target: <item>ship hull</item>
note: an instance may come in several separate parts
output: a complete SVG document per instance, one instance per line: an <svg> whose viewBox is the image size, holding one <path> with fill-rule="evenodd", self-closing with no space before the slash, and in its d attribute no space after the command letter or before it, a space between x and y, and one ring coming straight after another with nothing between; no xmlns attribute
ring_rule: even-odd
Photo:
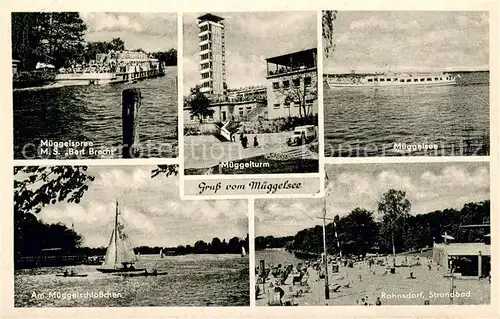
<svg viewBox="0 0 500 319"><path fill-rule="evenodd" d="M156 70L150 70L148 71L133 72L121 73L77 73L57 74L54 81L59 84L68 85L103 85L115 83L121 83L128 82L161 76L163 72Z"/></svg>
<svg viewBox="0 0 500 319"><path fill-rule="evenodd" d="M145 271L146 270L141 268L139 269L131 269L119 268L115 269L105 268L97 268L98 271L104 273L133 273Z"/></svg>
<svg viewBox="0 0 500 319"><path fill-rule="evenodd" d="M451 86L457 84L457 77L446 73L417 73L413 74L391 74L369 75L337 75L324 77L324 82L331 88L341 88L345 87L350 88L374 88L397 87L421 87L444 86Z"/></svg>
<svg viewBox="0 0 500 319"><path fill-rule="evenodd" d="M423 83L412 83L404 84L406 83L396 84L384 84L380 85L370 84L346 84L338 83L327 81L325 81L330 88L374 88L397 87L414 87L445 86L451 86L456 85L456 81L445 82Z"/></svg>

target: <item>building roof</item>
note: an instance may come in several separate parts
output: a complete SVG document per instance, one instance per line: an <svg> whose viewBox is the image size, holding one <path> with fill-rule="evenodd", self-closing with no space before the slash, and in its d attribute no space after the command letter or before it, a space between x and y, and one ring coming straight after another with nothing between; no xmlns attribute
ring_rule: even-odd
<svg viewBox="0 0 500 319"><path fill-rule="evenodd" d="M210 13L207 13L198 17L198 20L208 20L216 23L221 21L225 19L223 18Z"/></svg>
<svg viewBox="0 0 500 319"><path fill-rule="evenodd" d="M295 56L299 57L300 56L307 56L317 52L317 48L312 48L304 50L303 50L285 54L283 55L271 57L266 59L267 62L281 64L279 63L284 63L288 62L289 58Z"/></svg>
<svg viewBox="0 0 500 319"><path fill-rule="evenodd" d="M491 252L490 247L492 246L482 243L453 243L449 244L435 244L433 248L442 250L449 256L477 256L480 250L483 256L491 256Z"/></svg>

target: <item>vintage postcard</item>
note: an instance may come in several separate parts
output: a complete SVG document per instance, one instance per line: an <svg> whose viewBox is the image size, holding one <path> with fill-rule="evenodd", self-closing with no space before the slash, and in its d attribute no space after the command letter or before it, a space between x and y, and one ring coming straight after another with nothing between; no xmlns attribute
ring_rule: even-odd
<svg viewBox="0 0 500 319"><path fill-rule="evenodd" d="M318 125L317 12L305 12L246 12L210 13L191 13L183 15L184 75L184 103L183 107L184 145L184 175L233 174L319 173Z"/></svg>
<svg viewBox="0 0 500 319"><path fill-rule="evenodd" d="M420 2L387 0L330 2L326 1L257 0L244 2L143 0L139 2L18 0L2 4L2 102L1 229L2 236L0 310L1 318L381 318L496 318L500 317L498 240L499 146L499 73L500 5L495 0L461 1L436 0Z"/></svg>
<svg viewBox="0 0 500 319"><path fill-rule="evenodd" d="M256 306L296 305L300 306L409 305L478 305L491 303L491 254L489 164L485 163L450 163L326 165L328 177L325 197L321 199L287 200L255 200L255 248Z"/></svg>
<svg viewBox="0 0 500 319"><path fill-rule="evenodd" d="M325 156L338 157L394 156L485 156L490 154L490 64L490 44L489 40L490 16L486 11L324 11L325 29L323 76L324 84Z"/></svg>
<svg viewBox="0 0 500 319"><path fill-rule="evenodd" d="M249 306L248 219L247 204L244 200L194 201L180 201L178 190L179 181L177 175L178 165L160 165L156 166L29 166L14 167L14 307L91 307L226 306Z"/></svg>
<svg viewBox="0 0 500 319"><path fill-rule="evenodd" d="M21 160L42 158L53 159L125 158L177 157L177 15L172 13L50 12L13 12L11 16L14 149L14 157Z"/></svg>

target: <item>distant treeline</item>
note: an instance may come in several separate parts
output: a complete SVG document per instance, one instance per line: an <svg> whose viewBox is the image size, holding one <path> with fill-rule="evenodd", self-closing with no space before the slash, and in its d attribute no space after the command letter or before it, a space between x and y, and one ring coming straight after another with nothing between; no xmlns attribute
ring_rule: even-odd
<svg viewBox="0 0 500 319"><path fill-rule="evenodd" d="M394 246L397 253L432 246L434 242L439 243L443 242L442 236L445 232L455 238L452 242L481 242L485 240L484 235L489 234L489 227L459 227L463 225L481 225L489 222L490 214L490 200L465 204L462 209L458 210L452 208L416 215L402 214L396 218L391 219L384 215L377 221L374 217L374 212L359 208L354 209L351 213L343 217L335 216L336 228L333 222L326 225L327 249L331 255L339 252L335 231L337 231L340 248L344 255L364 255L369 252L378 253L392 253L392 234L394 234ZM256 249L273 248L285 248L291 251L298 251L316 253L323 253L322 225L311 228L303 229L294 236L283 237L263 236L256 237L255 241Z"/></svg>
<svg viewBox="0 0 500 319"><path fill-rule="evenodd" d="M41 255L43 249L60 248L65 252L76 253L76 249L83 243L83 237L61 223L53 224L48 224L38 220L34 214L28 213L21 214L17 213L14 219L14 250L16 259L22 256L37 256Z"/></svg>
<svg viewBox="0 0 500 319"><path fill-rule="evenodd" d="M19 214L15 219L14 247L16 259L23 256L39 256L43 254L50 254L50 252L41 252L45 249L51 249L58 248L57 254L74 255L97 256L105 255L106 251L106 247L91 248L82 246L83 240L82 236L66 226L60 223L54 224L48 224L38 220L36 216L30 213ZM200 240L191 245L172 247L156 247L142 246L134 248L135 253L146 254L159 254L162 250L164 254L171 255L198 254L240 254L243 246L248 253L248 236L244 239L234 237L226 241L226 239L221 240L215 236L210 243Z"/></svg>
<svg viewBox="0 0 500 319"><path fill-rule="evenodd" d="M20 60L20 70L33 70L38 62L49 63L58 68L89 61L95 59L97 53L106 53L111 50L120 51L127 49L123 40L119 38L114 38L108 42L104 41L88 42L84 40L84 33L88 28L77 12L14 12L12 16L12 58ZM177 52L175 48L165 51L152 52L153 56L168 65L177 65ZM142 51L141 48L134 51Z"/></svg>

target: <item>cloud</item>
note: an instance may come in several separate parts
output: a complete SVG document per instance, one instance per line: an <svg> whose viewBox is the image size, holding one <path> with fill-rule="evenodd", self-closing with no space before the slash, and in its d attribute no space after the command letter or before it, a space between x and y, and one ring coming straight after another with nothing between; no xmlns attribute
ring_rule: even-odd
<svg viewBox="0 0 500 319"><path fill-rule="evenodd" d="M95 181L89 184L89 188L79 204L69 203L59 203L45 207L38 216L46 222L53 223L61 222L69 227L74 226L76 231L84 236L86 246L106 246L113 225L115 209L115 201L118 197L120 210L126 223L127 229L134 245L171 246L193 244L198 239L209 241L214 237L230 239L235 236L245 237L248 232L248 223L247 202L242 200L212 201L181 201L179 197L179 185L178 177L172 176L168 177L164 176L150 177L151 167L136 166L108 167L89 167L89 172L96 177Z"/></svg>
<svg viewBox="0 0 500 319"><path fill-rule="evenodd" d="M89 31L97 32L98 31L126 31L141 32L145 30L146 26L138 22L133 20L131 14L123 13L82 13L82 18L88 26Z"/></svg>
<svg viewBox="0 0 500 319"><path fill-rule="evenodd" d="M336 215L345 216L354 209L358 207L373 211L376 217L378 202L384 193L391 189L401 190L406 192L407 197L412 205L411 214L415 215L450 208L461 209L465 203L485 200L490 198L489 185L489 169L487 163L428 163L424 164L360 164L328 165L326 169L329 177L329 189L326 200L327 216L331 218ZM321 224L317 217L321 216L324 203L322 199L293 199L287 200L255 200L256 234L263 236L271 235L276 236L282 236L293 235L300 230Z"/></svg>
<svg viewBox="0 0 500 319"><path fill-rule="evenodd" d="M358 11L354 12L338 12L334 33L336 44L335 51L324 62L325 72L336 73L348 72L353 69L359 72L385 72L389 69L401 71L436 71L470 69L483 69L488 67L489 59L489 43L488 14L484 12L451 12L447 11L439 12L407 12L387 11L373 12Z"/></svg>
<svg viewBox="0 0 500 319"><path fill-rule="evenodd" d="M119 13L99 12L81 12L80 15L87 26L85 37L87 41L109 41L113 38L120 38L124 40L126 49L132 50L141 48L149 52L161 50L166 50L177 47L177 17L175 13L127 13L123 12Z"/></svg>
<svg viewBox="0 0 500 319"><path fill-rule="evenodd" d="M371 16L367 19L355 20L350 23L349 30L371 30L375 29L386 30L402 30L419 29L421 26L419 22L415 20L409 21L409 22L397 20L392 20L390 21L379 18L375 16Z"/></svg>

